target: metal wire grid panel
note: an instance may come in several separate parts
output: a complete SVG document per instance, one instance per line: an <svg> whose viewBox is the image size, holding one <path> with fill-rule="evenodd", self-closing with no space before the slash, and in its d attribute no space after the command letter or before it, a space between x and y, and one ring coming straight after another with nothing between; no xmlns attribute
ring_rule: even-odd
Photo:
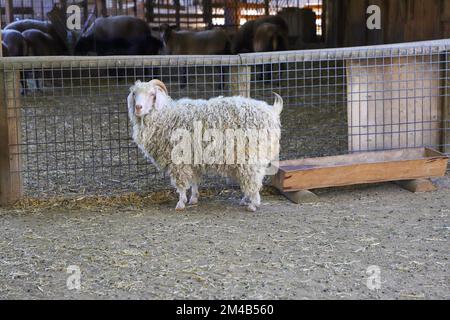
<svg viewBox="0 0 450 320"><path fill-rule="evenodd" d="M404 45L286 52L232 56L180 56L3 58L0 64L0 84L4 93L2 109L7 115L10 163L10 173L19 179L25 196L47 196L91 193L109 194L127 191L149 191L169 188L168 180L145 160L131 141L126 102L129 87L137 80L161 79L168 87L171 97L209 98L214 96L239 94L273 102L272 90L281 94L285 103L281 118L282 126L281 159L331 155L370 150L380 150L426 146L450 153L449 90L450 41L444 40ZM224 181L212 176L206 183L210 187L221 186Z"/></svg>

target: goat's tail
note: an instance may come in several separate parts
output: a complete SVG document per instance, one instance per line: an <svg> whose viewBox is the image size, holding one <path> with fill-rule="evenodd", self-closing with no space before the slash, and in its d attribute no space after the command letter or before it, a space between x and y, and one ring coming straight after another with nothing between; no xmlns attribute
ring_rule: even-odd
<svg viewBox="0 0 450 320"><path fill-rule="evenodd" d="M271 92L275 95L275 100L273 105L273 109L276 114L279 116L282 111L283 107L283 100L281 96L275 92Z"/></svg>

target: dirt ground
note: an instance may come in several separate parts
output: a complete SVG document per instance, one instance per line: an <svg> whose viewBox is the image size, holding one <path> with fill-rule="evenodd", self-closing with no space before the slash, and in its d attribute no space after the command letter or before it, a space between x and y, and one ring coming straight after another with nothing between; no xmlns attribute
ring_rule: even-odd
<svg viewBox="0 0 450 320"><path fill-rule="evenodd" d="M223 191L220 196L203 199L200 204L181 213L174 211L175 200L156 203L149 201L104 204L93 206L80 199L38 206L0 209L0 298L89 299L200 299L335 299L435 299L450 299L449 247L450 209L450 175L437 180L439 190L429 193L413 194L391 183L321 190L319 203L296 205L277 195L263 196L263 205L259 212L249 213L238 206L238 194L234 191ZM70 264L80 268L81 290L69 290L66 284ZM368 288L375 274L367 273L369 267L379 271L380 289Z"/></svg>

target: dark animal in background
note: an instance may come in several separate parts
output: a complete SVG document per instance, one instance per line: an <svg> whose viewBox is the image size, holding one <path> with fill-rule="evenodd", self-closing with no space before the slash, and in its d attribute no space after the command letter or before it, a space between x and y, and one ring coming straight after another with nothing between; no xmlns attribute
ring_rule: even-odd
<svg viewBox="0 0 450 320"><path fill-rule="evenodd" d="M14 57L22 57L28 55L28 47L26 41L21 32L14 30L2 30L2 44L4 43L7 49L7 56ZM22 89L21 93L23 94L26 87L26 76L27 72L21 70L20 75L20 81Z"/></svg>
<svg viewBox="0 0 450 320"><path fill-rule="evenodd" d="M263 23L256 28L253 39L253 52L260 52L281 51L288 50L288 41L286 31L281 28L277 25L270 23Z"/></svg>
<svg viewBox="0 0 450 320"><path fill-rule="evenodd" d="M63 55L67 52L65 47L62 47L59 41L55 40L51 35L37 29L29 29L22 32L22 34L27 44L28 48L28 56L50 56ZM56 71L50 74L47 72L38 71L31 71L27 73L27 77L31 78L35 81L35 85L36 89L42 89L42 84L43 78L49 77L60 78L60 73ZM45 77L43 76L45 73Z"/></svg>
<svg viewBox="0 0 450 320"><path fill-rule="evenodd" d="M66 52L65 48L61 47L58 41L56 40L49 34L37 29L29 29L22 32L22 34L26 41L28 46L28 55L33 56L47 56L62 55Z"/></svg>
<svg viewBox="0 0 450 320"><path fill-rule="evenodd" d="M4 57L8 57L9 55L9 53L7 45L2 41L2 56Z"/></svg>
<svg viewBox="0 0 450 320"><path fill-rule="evenodd" d="M274 16L268 16L248 21L242 25L233 38L232 49L232 53L236 54L241 53L255 52L255 40L257 40L256 47L259 48L262 46L259 42L263 43L267 43L275 36L285 38L281 41L277 42L277 48L272 47L272 51L287 50L288 25L284 19L276 15ZM269 30L270 32L264 38L264 32L261 30ZM261 25L265 25L259 30L261 32L256 32ZM257 33L258 33L258 39L254 39ZM272 27L268 24L274 25Z"/></svg>
<svg viewBox="0 0 450 320"><path fill-rule="evenodd" d="M268 16L249 21L248 21L239 29L234 38L233 45L233 53L262 52L281 51L288 50L288 26L285 20L279 16ZM256 79L266 81L279 80L281 76L282 71L286 69L286 64L276 64L268 63L260 66L256 66Z"/></svg>
<svg viewBox="0 0 450 320"><path fill-rule="evenodd" d="M28 54L28 49L26 41L23 36L21 32L14 30L3 30L2 33L2 41L6 45L8 52L9 56L15 56L13 57L22 56L27 56Z"/></svg>
<svg viewBox="0 0 450 320"><path fill-rule="evenodd" d="M176 31L166 24L161 25L161 36L164 46L163 53L171 55L225 55L231 53L231 43L230 39L225 31L220 29L201 31ZM222 80L219 84L219 89L223 89L223 85L226 81L225 76L227 72L226 67L218 66L220 67L215 67L215 72L221 75ZM183 75L180 81L183 87L187 84L186 69L184 66L180 73Z"/></svg>
<svg viewBox="0 0 450 320"><path fill-rule="evenodd" d="M42 21L30 19L25 19L23 20L16 21L7 25L3 30L14 30L22 32L29 30L38 30L46 34L50 35L53 39L55 43L57 43L58 48L61 48L65 51L61 53L65 55L69 52L65 42L61 37L53 26L50 21Z"/></svg>
<svg viewBox="0 0 450 320"><path fill-rule="evenodd" d="M106 55L156 55L162 47L162 42L158 39L152 36L150 28L146 22L137 18L128 16L113 16L109 17L101 17L96 19L93 23L80 37L75 46L75 55L85 55L92 54L101 56Z"/></svg>

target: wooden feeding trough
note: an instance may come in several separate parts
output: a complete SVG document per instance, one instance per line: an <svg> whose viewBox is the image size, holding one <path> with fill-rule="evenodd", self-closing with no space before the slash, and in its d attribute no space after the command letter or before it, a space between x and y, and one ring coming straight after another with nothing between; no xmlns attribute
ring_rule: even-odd
<svg viewBox="0 0 450 320"><path fill-rule="evenodd" d="M311 202L316 196L308 190L320 188L392 181L398 182L400 186L413 192L431 191L436 188L427 178L444 176L448 162L448 157L440 152L427 148L411 148L398 150L363 152L345 155L280 161L278 173L272 178L272 184L277 188L288 198L294 202Z"/></svg>

